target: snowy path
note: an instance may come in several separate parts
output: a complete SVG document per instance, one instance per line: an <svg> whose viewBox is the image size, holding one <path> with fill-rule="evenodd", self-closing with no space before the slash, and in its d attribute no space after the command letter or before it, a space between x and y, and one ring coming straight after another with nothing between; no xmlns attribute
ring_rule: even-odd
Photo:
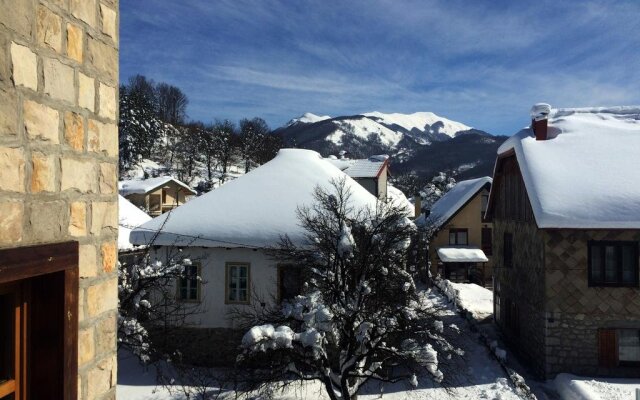
<svg viewBox="0 0 640 400"><path fill-rule="evenodd" d="M408 399L424 400L457 399L486 399L507 400L520 398L498 363L489 353L485 346L480 343L477 333L470 332L466 321L454 311L453 307L438 293L429 293L429 299L445 307L442 317L445 326L455 325L461 329L460 342L456 344L465 350L465 356L451 364L444 373L454 376L452 387L447 390L441 387L435 387L427 377L420 379L418 389L412 389L408 383L387 384L383 386L377 383L373 383L364 388L359 398L369 400L381 398L393 400ZM147 373L132 359L126 359L121 356L119 369L117 394L118 398L130 400L164 400L183 399L178 396L172 396L164 389L159 389L155 392L155 377L150 369ZM274 398L284 400L302 399L307 400L327 398L319 384L314 383L289 388L286 393L277 393Z"/></svg>

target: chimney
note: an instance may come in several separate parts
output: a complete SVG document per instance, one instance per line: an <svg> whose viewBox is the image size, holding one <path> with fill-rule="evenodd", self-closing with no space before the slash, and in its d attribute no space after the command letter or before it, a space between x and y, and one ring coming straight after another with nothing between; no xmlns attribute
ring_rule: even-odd
<svg viewBox="0 0 640 400"><path fill-rule="evenodd" d="M534 132L536 140L547 140L548 126L548 117L551 111L551 105L544 103L536 103L531 109L530 113L532 120L531 124L531 128Z"/></svg>
<svg viewBox="0 0 640 400"><path fill-rule="evenodd" d="M422 210L421 198L420 193L418 193L414 195L414 218L417 218L421 216Z"/></svg>

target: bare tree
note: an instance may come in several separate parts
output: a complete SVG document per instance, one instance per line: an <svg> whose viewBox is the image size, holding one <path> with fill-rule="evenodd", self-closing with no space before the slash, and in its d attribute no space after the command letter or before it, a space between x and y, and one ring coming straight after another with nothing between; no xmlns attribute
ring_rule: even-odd
<svg viewBox="0 0 640 400"><path fill-rule="evenodd" d="M304 243L295 243L285 237L279 247L271 253L279 261L298 265L307 277L303 293L290 301L264 309L237 310L233 317L251 327L242 339L243 352L238 365L251 371L245 389L263 389L284 382L314 380L322 382L328 396L333 400L353 398L367 381L396 382L404 379L416 387L419 374L440 383L444 380L443 365L449 355L462 352L452 345L448 337L455 330L445 330L443 323L438 317L439 309L422 293L417 290L408 263L410 241L415 229L404 213L392 204L382 203L375 209L354 209L351 204L351 194L343 181L337 181L332 190L315 189L315 206L298 209L298 219L307 232Z"/></svg>
<svg viewBox="0 0 640 400"><path fill-rule="evenodd" d="M235 127L232 122L225 120L215 122L212 129L213 135L212 147L219 166L221 169L220 183L224 183L228 176L228 167L235 162L237 156L238 138L235 132Z"/></svg>
<svg viewBox="0 0 640 400"><path fill-rule="evenodd" d="M171 124L176 125L183 124L186 118L186 108L189 102L187 96L177 87L163 82L156 85L157 107L158 117L162 120Z"/></svg>
<svg viewBox="0 0 640 400"><path fill-rule="evenodd" d="M240 149L241 155L245 163L245 172L249 172L252 162L256 162L256 157L264 143L265 137L269 134L270 130L266 122L260 118L253 118L252 120L244 119L240 121L240 132L241 144Z"/></svg>

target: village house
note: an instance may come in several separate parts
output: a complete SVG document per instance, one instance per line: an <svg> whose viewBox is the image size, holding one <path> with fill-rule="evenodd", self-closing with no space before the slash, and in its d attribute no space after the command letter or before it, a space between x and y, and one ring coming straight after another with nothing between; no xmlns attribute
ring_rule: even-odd
<svg viewBox="0 0 640 400"><path fill-rule="evenodd" d="M118 293L117 263L118 69L118 0L86 0L79 1L16 0L1 2L0 14L0 399L114 399L116 394L116 345Z"/></svg>
<svg viewBox="0 0 640 400"><path fill-rule="evenodd" d="M118 259L124 265L132 265L140 261L145 254L147 250L145 246L136 246L131 243L129 239L131 231L152 219L149 215L120 195L118 195Z"/></svg>
<svg viewBox="0 0 640 400"><path fill-rule="evenodd" d="M377 155L364 159L360 159L338 158L332 155L326 159L356 181L372 194L382 201L386 200L388 195L389 155Z"/></svg>
<svg viewBox="0 0 640 400"><path fill-rule="evenodd" d="M299 294L301 288L300 271L296 265L282 265L267 254L266 249L279 245L282 235L286 234L296 243L304 243L305 237L296 215L299 206L312 206L315 202L313 195L315 187L331 190L332 181L344 179L347 188L351 193L350 205L357 209L376 207L377 199L360 185L314 151L295 149L282 149L273 160L232 181L177 208L170 213L160 216L132 231L130 239L132 243L140 245L149 244L155 236L153 256L161 258L176 248L181 248L180 256L190 260L193 273L201 276L201 281L186 279L178 283L177 295L182 301L199 302L205 312L192 318L192 326L208 337L233 336L228 330L237 327L234 320L229 318L228 313L235 308L264 307L269 302L282 300ZM199 349L203 354L207 350L220 353L220 349Z"/></svg>
<svg viewBox="0 0 640 400"><path fill-rule="evenodd" d="M119 182L118 186L120 194L133 204L148 211L148 214L153 217L160 215L175 208L180 205L185 203L193 196L198 193L184 183L176 179L169 176L158 177L145 179L125 180Z"/></svg>
<svg viewBox="0 0 640 400"><path fill-rule="evenodd" d="M533 107L531 126L515 134L499 148L488 210L494 225L494 295L495 319L513 349L541 377L551 378L562 371L581 375L640 376L640 293L639 282L640 200L640 108L626 107L552 110L548 105L540 104Z"/></svg>
<svg viewBox="0 0 640 400"><path fill-rule="evenodd" d="M428 247L428 258L430 262L432 276L438 275L453 282L470 282L482 285L492 285L492 224L484 218L492 181L489 176L475 179L458 182L451 190L431 206L428 214L419 218L416 222L418 226L422 226L433 232Z"/></svg>

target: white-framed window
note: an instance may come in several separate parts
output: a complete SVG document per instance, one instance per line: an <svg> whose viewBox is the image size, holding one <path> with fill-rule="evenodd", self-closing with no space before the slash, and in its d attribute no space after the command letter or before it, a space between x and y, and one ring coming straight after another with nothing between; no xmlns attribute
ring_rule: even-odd
<svg viewBox="0 0 640 400"><path fill-rule="evenodd" d="M249 294L250 286L250 263L237 263L227 263L226 266L225 280L226 284L225 303L230 304L248 304L250 296Z"/></svg>
<svg viewBox="0 0 640 400"><path fill-rule="evenodd" d="M199 278L201 271L200 264L194 263L190 265L185 265L184 270L184 276L179 279L178 286L178 299L184 301L200 301L201 282Z"/></svg>

